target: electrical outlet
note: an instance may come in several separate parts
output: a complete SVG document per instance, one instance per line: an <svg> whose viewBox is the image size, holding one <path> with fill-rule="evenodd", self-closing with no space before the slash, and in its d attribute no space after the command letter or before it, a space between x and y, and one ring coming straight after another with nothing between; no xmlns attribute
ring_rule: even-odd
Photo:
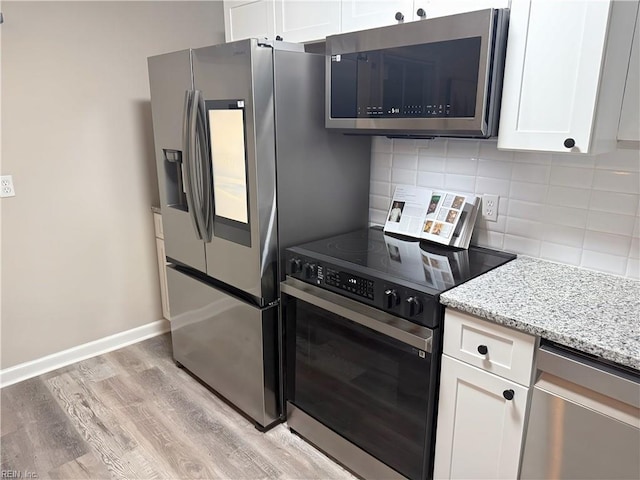
<svg viewBox="0 0 640 480"><path fill-rule="evenodd" d="M491 194L484 194L482 200L482 217L488 221L492 221L493 222L497 221L498 212L499 196Z"/></svg>
<svg viewBox="0 0 640 480"><path fill-rule="evenodd" d="M12 175L5 175L0 177L0 197L10 197L15 196L15 192L13 182Z"/></svg>

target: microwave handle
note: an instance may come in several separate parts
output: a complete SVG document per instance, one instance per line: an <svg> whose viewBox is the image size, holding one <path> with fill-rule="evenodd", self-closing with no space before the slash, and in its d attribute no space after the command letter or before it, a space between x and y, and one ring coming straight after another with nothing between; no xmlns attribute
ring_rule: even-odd
<svg viewBox="0 0 640 480"><path fill-rule="evenodd" d="M377 332L429 353L432 351L433 331L429 328L417 325L407 320L396 317L343 296L300 281L288 276L285 281L281 282L281 291L288 295L345 318Z"/></svg>

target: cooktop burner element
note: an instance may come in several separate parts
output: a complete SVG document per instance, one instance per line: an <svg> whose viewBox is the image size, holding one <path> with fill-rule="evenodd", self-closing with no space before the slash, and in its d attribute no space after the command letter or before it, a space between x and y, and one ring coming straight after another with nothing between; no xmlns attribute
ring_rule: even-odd
<svg viewBox="0 0 640 480"><path fill-rule="evenodd" d="M473 246L466 250L451 248L385 234L378 226L288 248L286 254L287 274L300 280L340 293L414 322L433 328L440 324L441 310L438 300L439 294L484 273L515 258L513 254Z"/></svg>

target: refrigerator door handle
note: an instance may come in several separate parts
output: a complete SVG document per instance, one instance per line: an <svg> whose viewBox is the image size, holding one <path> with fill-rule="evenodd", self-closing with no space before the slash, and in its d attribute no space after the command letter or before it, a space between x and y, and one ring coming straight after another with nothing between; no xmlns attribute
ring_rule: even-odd
<svg viewBox="0 0 640 480"><path fill-rule="evenodd" d="M201 91L196 90L194 104L197 111L196 116L196 140L197 144L195 157L201 177L202 195L199 205L200 214L200 231L205 242L211 242L213 233L213 193L212 162L211 158L207 124L207 113L204 98Z"/></svg>
<svg viewBox="0 0 640 480"><path fill-rule="evenodd" d="M193 150L194 143L192 133L192 124L195 129L195 122L193 122L194 90L187 90L185 94L182 142L183 140L183 175L185 186L185 193L189 213L197 238L202 240L202 235L200 229L196 212L197 208L194 196L193 159Z"/></svg>

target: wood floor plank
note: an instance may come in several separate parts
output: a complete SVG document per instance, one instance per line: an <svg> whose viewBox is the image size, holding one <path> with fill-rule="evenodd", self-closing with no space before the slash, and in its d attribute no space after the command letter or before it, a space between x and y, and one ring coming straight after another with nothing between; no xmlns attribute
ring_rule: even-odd
<svg viewBox="0 0 640 480"><path fill-rule="evenodd" d="M115 376L117 373L110 361L108 355L102 355L93 357L77 363L76 366L77 367L76 372L85 380L94 382Z"/></svg>
<svg viewBox="0 0 640 480"><path fill-rule="evenodd" d="M35 422L52 423L63 421L65 417L43 381L37 377L3 388L2 391L2 404L11 409L2 411L3 415L14 416L12 422L21 425Z"/></svg>
<svg viewBox="0 0 640 480"><path fill-rule="evenodd" d="M281 437L265 435L257 430L254 425L190 376L184 378L166 379L158 369L143 372L139 381L149 389L158 392L157 399L164 399L172 411L187 412L188 420L187 424L193 427L201 438L200 444L215 446L220 443L232 447L235 457L227 458L226 461L236 460L229 468L238 468L238 464L254 465L266 473L269 478L295 478L298 474L307 479L342 478L353 478L348 472L298 437L293 435L283 427L279 430L284 431L284 435L292 439L288 449L279 449L278 455L272 455L279 445L271 439L279 441ZM208 418L215 412L216 422L212 425ZM212 437L208 432L214 432ZM242 475L241 471L235 475Z"/></svg>
<svg viewBox="0 0 640 480"><path fill-rule="evenodd" d="M1 390L2 416L0 420L2 469L35 472L40 479L147 479L302 480L355 480L352 475L299 437L291 433L285 425L279 425L266 433L259 432L250 421L184 370L177 367L173 361L170 335L166 334L61 369Z"/></svg>
<svg viewBox="0 0 640 480"><path fill-rule="evenodd" d="M111 408L119 411L122 421L126 423L127 428L154 461L162 465L163 470L174 472L174 478L225 478L223 474L207 461L198 456L198 446L193 444L193 435L181 435L171 420L171 412L159 409L154 400L156 395L149 395L148 391L139 385L135 376L127 376L116 379L108 379L90 386L94 391L99 392L102 398L106 393Z"/></svg>
<svg viewBox="0 0 640 480"><path fill-rule="evenodd" d="M183 399L172 397L177 401L169 402L164 400L168 391L171 395L176 392L158 369L154 368L137 375L126 378L120 388L127 388L131 391L153 391L152 403L134 404L127 407L128 417L135 419L135 425L143 434L145 438L154 440L153 447L156 453L169 460L181 448L169 445L169 441L190 446L190 450L196 456L190 464L190 469L201 463L203 472L211 469L206 478L249 478L253 479L268 478L267 474L245 458L240 455L242 445L230 438L218 422L199 409L195 408ZM211 437L205 441L196 436L204 431ZM160 382L150 382L143 380L150 375L154 378L160 378ZM174 461L171 465L174 470L184 468ZM121 394L121 398L131 397L135 393ZM188 478L199 478L192 471ZM183 479L188 472L178 471ZM241 456L240 461L235 457Z"/></svg>
<svg viewBox="0 0 640 480"><path fill-rule="evenodd" d="M62 465L49 472L49 477L54 480L110 480L111 476L104 464L97 458L93 452L88 453Z"/></svg>
<svg viewBox="0 0 640 480"><path fill-rule="evenodd" d="M31 423L16 431L2 437L2 469L36 473L39 478L47 478L49 471L57 467L83 455L88 451L87 445L77 434L69 422L65 421L60 423L49 423L45 424Z"/></svg>
<svg viewBox="0 0 640 480"><path fill-rule="evenodd" d="M117 376L106 379L102 381L93 383L90 387L93 392L107 405L112 409L116 408L120 409L128 407L132 405L143 403L151 397L150 392L137 389L131 389L124 383L125 377L121 376Z"/></svg>
<svg viewBox="0 0 640 480"><path fill-rule="evenodd" d="M101 460L114 478L128 479L133 478L165 478L164 472L158 472L143 454L137 443L123 426L122 421L112 415L111 410L89 391L81 379L81 375L64 374L48 381L49 386L72 423Z"/></svg>
<svg viewBox="0 0 640 480"><path fill-rule="evenodd" d="M30 441L24 429L20 429L3 435L0 439L1 446L0 450L1 464L0 469L4 471L37 472L37 465L36 465L33 445Z"/></svg>
<svg viewBox="0 0 640 480"><path fill-rule="evenodd" d="M19 410L13 399L7 394L9 386L0 391L0 437L19 429L21 424L19 417Z"/></svg>
<svg viewBox="0 0 640 480"><path fill-rule="evenodd" d="M114 367L118 369L118 374L127 374L136 373L150 368L154 365L149 362L139 354L138 349L134 348L126 348L107 353L105 356L111 363Z"/></svg>

